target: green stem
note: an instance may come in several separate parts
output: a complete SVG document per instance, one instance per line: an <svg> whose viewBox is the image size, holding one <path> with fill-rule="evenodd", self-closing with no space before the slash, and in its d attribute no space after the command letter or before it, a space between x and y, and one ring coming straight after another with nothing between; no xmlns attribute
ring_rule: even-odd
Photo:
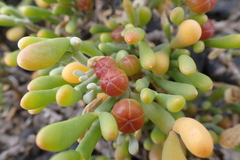
<svg viewBox="0 0 240 160"><path fill-rule="evenodd" d="M23 23L24 26L30 30L34 32L37 32L41 27L37 25L36 25L31 21L28 19L22 19L20 20L21 22L19 23Z"/></svg>
<svg viewBox="0 0 240 160"><path fill-rule="evenodd" d="M118 100L114 97L108 97L105 101L96 108L94 112L100 112L104 111L109 112L117 101Z"/></svg>
<svg viewBox="0 0 240 160"><path fill-rule="evenodd" d="M77 52L71 57L80 63L86 66L87 66L87 64L88 58L85 56L83 56L85 55L80 52Z"/></svg>
<svg viewBox="0 0 240 160"><path fill-rule="evenodd" d="M172 77L173 77L174 80L178 82L190 84L192 84L183 74L176 69L170 69L170 71L169 69L167 73Z"/></svg>
<svg viewBox="0 0 240 160"><path fill-rule="evenodd" d="M135 89L139 92L141 92L142 89L147 88L148 88L149 85L151 80L153 79L149 76L146 76L142 78L137 80L135 84Z"/></svg>
<svg viewBox="0 0 240 160"><path fill-rule="evenodd" d="M100 122L98 121L97 120L86 134L77 147L76 150L77 151L79 152L81 156L81 160L89 160L89 158L90 158L93 151L97 143L101 137L102 136L100 126Z"/></svg>
<svg viewBox="0 0 240 160"><path fill-rule="evenodd" d="M48 18L47 16L45 20L50 22L54 24L58 24L61 23L61 20L55 17L53 17L49 16Z"/></svg>
<svg viewBox="0 0 240 160"><path fill-rule="evenodd" d="M155 102L153 102L149 104L144 104L141 100L138 94L132 92L131 95L131 97L138 101L142 106L145 114L147 118L148 117L163 133L167 134L171 131L173 126L175 122L175 120L172 115L168 112L161 106L159 105Z"/></svg>
<svg viewBox="0 0 240 160"><path fill-rule="evenodd" d="M213 123L204 123L203 125L207 128L211 128L219 135L224 131L226 131L224 129L220 127Z"/></svg>
<svg viewBox="0 0 240 160"><path fill-rule="evenodd" d="M74 87L74 89L77 89L75 90L82 92L80 93L85 93L88 89L86 87L88 84L92 82L95 83L98 81L98 77L97 79L96 75L91 76L89 79L88 79L80 84Z"/></svg>
<svg viewBox="0 0 240 160"><path fill-rule="evenodd" d="M223 85L214 90L210 96L208 97L208 101L210 101L213 105L215 103L222 98L223 98L225 90L227 89L229 85L225 84L226 85Z"/></svg>
<svg viewBox="0 0 240 160"><path fill-rule="evenodd" d="M196 98L198 94L198 92L196 88L193 85L185 83L176 82L168 80L154 76L153 75L153 80L154 82L157 86L162 88L169 93L177 95L181 95L187 100L192 100Z"/></svg>
<svg viewBox="0 0 240 160"><path fill-rule="evenodd" d="M164 48L170 44L168 43L163 43L161 44L160 44L154 47L153 50L155 52L162 50Z"/></svg>

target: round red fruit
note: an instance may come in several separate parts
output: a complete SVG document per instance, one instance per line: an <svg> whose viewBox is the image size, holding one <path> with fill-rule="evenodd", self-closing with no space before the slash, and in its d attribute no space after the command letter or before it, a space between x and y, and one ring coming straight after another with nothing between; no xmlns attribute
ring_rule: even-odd
<svg viewBox="0 0 240 160"><path fill-rule="evenodd" d="M88 11L92 9L93 5L93 0L77 0L77 5L80 10L84 11Z"/></svg>
<svg viewBox="0 0 240 160"><path fill-rule="evenodd" d="M100 59L99 59L94 66L94 70L97 77L100 79L100 78L102 74L103 73L110 68L117 68L118 66L117 62L113 59L109 57L104 57Z"/></svg>
<svg viewBox="0 0 240 160"><path fill-rule="evenodd" d="M217 0L186 0L186 3L189 8L192 12L199 13L205 13L213 9L217 2Z"/></svg>
<svg viewBox="0 0 240 160"><path fill-rule="evenodd" d="M209 18L205 24L201 26L202 32L202 36L201 34L200 40L205 40L210 38L214 35L215 31L215 29L214 25L210 19Z"/></svg>
<svg viewBox="0 0 240 160"><path fill-rule="evenodd" d="M111 36L114 41L119 42L123 42L124 41L124 37L122 37L121 33L124 28L120 26L121 27L118 27L111 32Z"/></svg>
<svg viewBox="0 0 240 160"><path fill-rule="evenodd" d="M124 71L118 68L109 68L111 69L107 69L106 72L102 73L100 80L100 85L103 91L108 95L113 97L117 97L123 95L128 88L128 78Z"/></svg>
<svg viewBox="0 0 240 160"><path fill-rule="evenodd" d="M143 125L145 120L144 113L142 106L141 107L140 103L133 99L122 99L114 105L114 106L111 113L112 113L117 122L119 131L120 131L124 133L132 133L140 129Z"/></svg>

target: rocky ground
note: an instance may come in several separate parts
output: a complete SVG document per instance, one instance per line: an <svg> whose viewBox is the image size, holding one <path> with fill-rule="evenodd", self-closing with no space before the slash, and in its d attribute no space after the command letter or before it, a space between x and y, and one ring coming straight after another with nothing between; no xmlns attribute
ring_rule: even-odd
<svg viewBox="0 0 240 160"><path fill-rule="evenodd" d="M3 104L0 107L0 160L48 160L54 153L40 150L35 143L35 136L39 129L48 124L59 121L71 118L81 114L84 105L81 102L73 106L65 108L58 107L55 103L51 104L40 113L36 115L31 115L20 107L19 103L20 99L27 91L26 87L31 78L31 72L25 71L18 67L14 67L10 68L0 65L0 73L1 77L4 82ZM211 59L209 55L210 49L207 48L205 53L194 55L193 56L196 61L199 70L212 78L216 82L221 82L239 85L240 83L240 65L239 67L240 58L236 57L231 61L225 61L226 53L222 52L217 59ZM215 8L210 12L208 14L211 19L213 19L216 29L216 35L223 35L240 33L240 4L238 0L219 0L219 2ZM162 32L159 27L159 21L155 18L148 26L147 30L148 32L147 38L155 42L161 42ZM212 160L236 160L240 159L240 154L236 151L221 149L216 145L217 155L209 159ZM7 28L0 27L0 48L1 52L0 55L7 50L15 50L17 46L15 42L11 42L6 39L4 34ZM93 154L102 154L111 156L113 153L112 144L101 140ZM147 159L147 152L141 149L139 154L132 158L142 160ZM72 148L76 147L77 143L75 143Z"/></svg>

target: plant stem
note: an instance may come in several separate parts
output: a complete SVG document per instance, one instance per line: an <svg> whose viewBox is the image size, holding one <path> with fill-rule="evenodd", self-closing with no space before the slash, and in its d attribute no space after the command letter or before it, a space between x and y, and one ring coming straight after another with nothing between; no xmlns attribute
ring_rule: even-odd
<svg viewBox="0 0 240 160"><path fill-rule="evenodd" d="M219 136L224 130L224 129L220 127L213 123L204 123L203 125L207 128L212 128Z"/></svg>
<svg viewBox="0 0 240 160"><path fill-rule="evenodd" d="M79 152L81 156L81 160L89 160L89 158L90 158L93 151L97 143L101 137L102 136L100 126L100 122L97 120L86 134L77 147L76 150L77 151Z"/></svg>
<svg viewBox="0 0 240 160"><path fill-rule="evenodd" d="M87 64L88 58L85 56L80 52L76 52L72 57L73 58L80 63L86 66L87 66Z"/></svg>
<svg viewBox="0 0 240 160"><path fill-rule="evenodd" d="M114 97L108 97L103 103L96 108L94 112L106 111L109 112L116 102L118 100Z"/></svg>
<svg viewBox="0 0 240 160"><path fill-rule="evenodd" d="M80 93L85 93L87 90L86 86L90 83L93 83L91 82L96 83L98 81L98 77L97 79L96 75L91 76L89 79L88 79L80 84L74 87L74 89L77 89L75 90L82 92Z"/></svg>

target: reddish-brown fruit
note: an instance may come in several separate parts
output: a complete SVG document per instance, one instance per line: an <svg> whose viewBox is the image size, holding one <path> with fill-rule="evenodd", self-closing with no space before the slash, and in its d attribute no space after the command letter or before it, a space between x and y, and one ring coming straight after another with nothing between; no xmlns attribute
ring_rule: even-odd
<svg viewBox="0 0 240 160"><path fill-rule="evenodd" d="M123 99L121 100L115 104L112 110L112 113L116 120L118 125L119 131L123 132L124 133L132 133L140 129L143 125L145 120L144 113L142 106L136 100L132 99Z"/></svg>
<svg viewBox="0 0 240 160"><path fill-rule="evenodd" d="M125 72L127 76L131 76L139 72L140 72L141 68L140 62L138 58L134 55L128 55L121 59L121 61L119 63L120 70L121 69Z"/></svg>
<svg viewBox="0 0 240 160"><path fill-rule="evenodd" d="M209 18L205 24L201 26L202 32L202 36L201 34L200 40L205 40L210 38L214 35L215 29L214 25L210 19Z"/></svg>
<svg viewBox="0 0 240 160"><path fill-rule="evenodd" d="M196 116L196 115L198 111L197 106L194 104L191 104L187 105L187 107L185 111L185 112L188 116L192 117Z"/></svg>
<svg viewBox="0 0 240 160"><path fill-rule="evenodd" d="M217 0L186 0L186 3L189 8L192 12L199 13L205 13L211 10L212 9L213 9L217 2Z"/></svg>
<svg viewBox="0 0 240 160"><path fill-rule="evenodd" d="M232 123L231 119L227 117L223 117L223 118L217 125L225 129L227 129L231 127L232 127Z"/></svg>
<svg viewBox="0 0 240 160"><path fill-rule="evenodd" d="M114 41L119 42L123 42L124 41L124 37L122 37L121 33L124 28L120 26L121 27L118 27L111 32L111 36Z"/></svg>
<svg viewBox="0 0 240 160"><path fill-rule="evenodd" d="M117 97L123 95L128 88L128 78L123 70L122 70L118 68L109 68L111 69L107 69L106 72L102 73L100 80L100 85L103 91L108 95L113 97Z"/></svg>
<svg viewBox="0 0 240 160"><path fill-rule="evenodd" d="M85 11L91 10L93 6L93 0L77 0L77 5L80 10Z"/></svg>
<svg viewBox="0 0 240 160"><path fill-rule="evenodd" d="M100 59L99 59L94 66L94 70L97 77L100 79L100 78L102 74L103 73L110 68L117 68L118 66L117 62L113 59L109 57L104 57Z"/></svg>

